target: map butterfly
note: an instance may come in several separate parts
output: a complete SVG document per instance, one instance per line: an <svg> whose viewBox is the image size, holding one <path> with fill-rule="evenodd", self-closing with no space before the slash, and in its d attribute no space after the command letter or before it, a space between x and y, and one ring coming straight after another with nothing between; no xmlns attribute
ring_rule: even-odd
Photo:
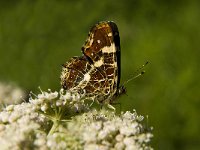
<svg viewBox="0 0 200 150"><path fill-rule="evenodd" d="M100 103L105 103L112 104L115 99L120 95L126 92L125 86L119 86L120 82L120 40L118 28L114 22L110 21L103 21L105 22L100 22L92 27L89 33L86 41L82 48L83 55L78 57L73 57L67 62L63 65L61 75L61 83L62 87L66 90L77 91L85 91L86 97L99 102Z"/></svg>

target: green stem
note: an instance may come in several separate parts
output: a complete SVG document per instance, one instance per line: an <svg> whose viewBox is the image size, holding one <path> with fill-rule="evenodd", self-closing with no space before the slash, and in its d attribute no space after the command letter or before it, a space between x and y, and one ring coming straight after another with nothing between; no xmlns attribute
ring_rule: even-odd
<svg viewBox="0 0 200 150"><path fill-rule="evenodd" d="M59 121L58 120L54 120L56 121L53 121L53 124L50 131L49 130L48 136L53 134L56 130L59 125Z"/></svg>

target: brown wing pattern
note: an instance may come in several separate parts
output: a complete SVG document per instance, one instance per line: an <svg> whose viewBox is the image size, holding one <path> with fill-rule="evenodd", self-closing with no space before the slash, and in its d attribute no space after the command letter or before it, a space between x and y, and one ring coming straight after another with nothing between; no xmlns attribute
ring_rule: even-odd
<svg viewBox="0 0 200 150"><path fill-rule="evenodd" d="M74 57L70 59L67 63L63 65L63 69L61 75L61 83L64 89L71 90L76 90L83 89L86 91L86 95L90 98L96 99L100 102L109 101L116 93L119 87L120 77L120 42L118 29L115 23L111 22L100 22L91 28L87 40L82 48L83 56L79 57Z"/></svg>

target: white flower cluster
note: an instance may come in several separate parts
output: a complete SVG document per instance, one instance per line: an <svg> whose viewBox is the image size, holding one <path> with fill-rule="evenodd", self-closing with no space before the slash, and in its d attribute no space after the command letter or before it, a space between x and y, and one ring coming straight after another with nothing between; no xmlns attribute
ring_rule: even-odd
<svg viewBox="0 0 200 150"><path fill-rule="evenodd" d="M21 102L23 97L25 97L25 92L20 88L13 84L8 83L4 83L0 82L0 104L11 104L15 103L16 104Z"/></svg>
<svg viewBox="0 0 200 150"><path fill-rule="evenodd" d="M75 92L69 91L64 91L62 88L59 93L57 91L53 92L49 89L48 92L45 92L41 90L41 94L35 95L33 96L35 97L34 99L31 95L29 101L35 108L46 116L53 121L59 121L71 119L71 117L75 115L76 114L88 111L89 110L89 106L88 105L84 103L84 92L82 93Z"/></svg>
<svg viewBox="0 0 200 150"><path fill-rule="evenodd" d="M61 126L59 128L59 131L54 133L51 135L47 137L47 146L52 150L67 150L65 149L74 150L83 150L83 144L80 140L78 136L80 132L77 132L77 134L71 134L75 132L74 131L73 129L71 130L67 130L66 126L65 128ZM71 123L75 125L76 122Z"/></svg>
<svg viewBox="0 0 200 150"><path fill-rule="evenodd" d="M149 149L153 149L148 145L153 135L149 131L145 129L141 123L143 119L143 116L138 116L136 112L132 112L121 113L121 115L116 115L115 112L103 110L104 109L99 110L93 109L84 103L84 92L79 93L75 93L68 91L60 90L60 92L52 92L50 90L47 92L41 91L41 94L35 95L34 98L30 96L30 102L16 105L9 105L0 112L0 149L3 150L15 149L16 150L27 149L52 150L56 149L60 150L67 149L74 149L81 150L83 149L92 150L96 149L101 150L129 150L140 149L138 150ZM53 127L56 130L52 130Z"/></svg>
<svg viewBox="0 0 200 150"><path fill-rule="evenodd" d="M88 112L83 115L75 118L74 117L75 121L68 124L68 130L72 132L74 132L74 136L79 136L79 140L82 141L84 149L91 150L97 149L100 150L136 150L149 150L153 149L149 146L149 143L153 135L149 132L142 126L141 122L144 118L142 116L138 116L136 112L134 111L133 113L129 112L123 113L119 116L115 115L115 113L114 112L106 111L100 111L94 110L96 111ZM78 122L76 123L73 122Z"/></svg>
<svg viewBox="0 0 200 150"><path fill-rule="evenodd" d="M32 104L28 103L21 103L23 104L14 105L10 105L5 108L1 113L0 111L0 149L3 150L15 149L15 150L36 148L38 147L42 147L43 145L41 141L43 139L38 139L38 136L45 136L45 132L40 132L38 131L42 128L41 127L48 129L50 128L49 123L45 117L35 112L35 109Z"/></svg>

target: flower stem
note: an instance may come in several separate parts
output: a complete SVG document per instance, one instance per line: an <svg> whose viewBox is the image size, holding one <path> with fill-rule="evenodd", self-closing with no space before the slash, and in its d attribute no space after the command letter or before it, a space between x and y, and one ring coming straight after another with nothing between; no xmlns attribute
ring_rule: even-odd
<svg viewBox="0 0 200 150"><path fill-rule="evenodd" d="M56 130L59 125L59 121L58 120L54 120L53 123L53 124L48 134L48 136L53 134Z"/></svg>

